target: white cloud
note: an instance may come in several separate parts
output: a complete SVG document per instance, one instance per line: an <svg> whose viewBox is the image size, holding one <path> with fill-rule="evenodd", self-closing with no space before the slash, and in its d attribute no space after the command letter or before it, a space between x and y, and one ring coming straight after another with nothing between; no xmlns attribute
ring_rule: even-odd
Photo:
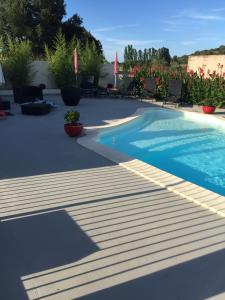
<svg viewBox="0 0 225 300"><path fill-rule="evenodd" d="M117 45L121 46L125 46L129 44L131 44L135 46L142 46L150 44L156 44L164 42L161 40L139 40L125 39L109 38L106 37L104 40L108 42L111 42L116 44Z"/></svg>
<svg viewBox="0 0 225 300"><path fill-rule="evenodd" d="M136 24L127 24L125 25L118 25L107 27L97 28L92 31L97 32L102 32L113 31L118 29L131 28L139 26Z"/></svg>
<svg viewBox="0 0 225 300"><path fill-rule="evenodd" d="M183 18L181 17L187 18L199 20L216 21L220 21L225 20L225 18L218 14L213 14L203 13L195 11L189 10L185 10L187 11L181 11L179 15L178 13L178 16L173 16L177 18L178 17Z"/></svg>
<svg viewBox="0 0 225 300"><path fill-rule="evenodd" d="M223 8L217 8L210 10L213 12L221 12L225 11L225 7L221 7Z"/></svg>
<svg viewBox="0 0 225 300"><path fill-rule="evenodd" d="M182 20L178 19L175 20L173 19L171 20L162 20L162 22L167 24L170 25L185 25L188 23Z"/></svg>
<svg viewBox="0 0 225 300"><path fill-rule="evenodd" d="M170 28L164 28L163 30L166 32L182 32L184 31L180 29Z"/></svg>
<svg viewBox="0 0 225 300"><path fill-rule="evenodd" d="M193 45L195 42L196 41L183 41L179 43L182 45L185 46Z"/></svg>

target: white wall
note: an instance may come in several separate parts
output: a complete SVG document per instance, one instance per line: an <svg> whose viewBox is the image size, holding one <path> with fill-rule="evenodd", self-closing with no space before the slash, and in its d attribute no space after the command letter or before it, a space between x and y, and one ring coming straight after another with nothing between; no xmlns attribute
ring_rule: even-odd
<svg viewBox="0 0 225 300"><path fill-rule="evenodd" d="M42 83L44 83L45 84L47 89L56 89L57 87L49 71L47 62L45 61L34 61L32 64L32 70L34 73L33 82L32 80L32 85L38 85ZM103 86L104 87L106 87L108 83L114 83L114 77L113 73L114 69L113 64L104 64L102 67L101 75L99 84ZM8 85L6 85L0 87L1 90L8 89L12 88Z"/></svg>
<svg viewBox="0 0 225 300"><path fill-rule="evenodd" d="M33 80L32 85L38 85L42 83L44 83L48 89L57 88L57 87L48 69L48 65L46 61L34 61L32 64L32 71L36 72L35 73Z"/></svg>

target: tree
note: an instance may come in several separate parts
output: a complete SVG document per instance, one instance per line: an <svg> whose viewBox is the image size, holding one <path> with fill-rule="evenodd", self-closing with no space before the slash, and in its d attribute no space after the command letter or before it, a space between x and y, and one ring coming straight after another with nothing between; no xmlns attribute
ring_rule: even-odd
<svg viewBox="0 0 225 300"><path fill-rule="evenodd" d="M5 41L7 39L7 35L10 35L14 39L22 40L32 36L33 30L33 22L32 13L31 2L26 0L0 0L0 35L4 37Z"/></svg>
<svg viewBox="0 0 225 300"><path fill-rule="evenodd" d="M32 42L34 49L35 53L42 53L44 44L51 46L54 38L56 34L61 27L62 19L66 14L64 0L30 0L31 3L34 29L34 35L29 38Z"/></svg>
<svg viewBox="0 0 225 300"><path fill-rule="evenodd" d="M171 60L171 55L170 57L169 49L164 47L159 49L152 48L141 50L137 50L131 45L127 45L129 46L125 47L124 54L124 60L125 68L129 69L129 68L134 66L136 64L144 65L148 66L152 64L153 63L170 64Z"/></svg>
<svg viewBox="0 0 225 300"><path fill-rule="evenodd" d="M102 51L102 46L99 40L96 40L95 37L82 26L83 22L83 20L78 14L74 14L72 17L62 23L62 31L65 36L67 42L72 41L70 40L74 37L80 41L83 46L85 46L86 42L90 43L94 42L96 47L99 54L102 54L103 50Z"/></svg>
<svg viewBox="0 0 225 300"><path fill-rule="evenodd" d="M159 49L158 52L158 56L159 60L165 61L166 63L170 64L171 60L171 55L170 57L169 49L165 47L163 47Z"/></svg>
<svg viewBox="0 0 225 300"><path fill-rule="evenodd" d="M51 44L54 36L61 26L62 18L66 15L64 0L0 0L0 33L6 40L6 35L8 34L15 40L27 40L31 41L33 49L35 53L39 54L43 52L44 45L46 42L49 46Z"/></svg>
<svg viewBox="0 0 225 300"><path fill-rule="evenodd" d="M86 42L94 42L99 54L102 54L102 46L99 40L96 40L95 37L82 26L83 22L82 18L76 14L64 22L63 18L66 14L64 0L0 0L0 34L4 39L6 41L9 34L14 41L21 40L27 40L31 42L33 52L35 55L40 56L44 54L44 48L45 44L52 49L54 39L60 29L65 36L67 42L70 42L74 37L80 40L81 44L85 46Z"/></svg>

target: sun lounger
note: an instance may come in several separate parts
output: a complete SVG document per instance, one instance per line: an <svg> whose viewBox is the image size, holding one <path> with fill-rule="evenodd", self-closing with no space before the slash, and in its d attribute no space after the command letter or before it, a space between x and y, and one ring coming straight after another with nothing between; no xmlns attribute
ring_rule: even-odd
<svg viewBox="0 0 225 300"><path fill-rule="evenodd" d="M163 99L163 105L174 105L178 106L181 101L182 82L181 80L170 80L168 86L168 96Z"/></svg>

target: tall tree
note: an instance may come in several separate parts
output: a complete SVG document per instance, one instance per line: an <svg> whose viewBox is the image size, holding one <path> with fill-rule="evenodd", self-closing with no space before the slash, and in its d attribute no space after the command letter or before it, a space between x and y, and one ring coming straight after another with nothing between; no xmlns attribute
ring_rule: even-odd
<svg viewBox="0 0 225 300"><path fill-rule="evenodd" d="M0 0L0 33L4 38L8 33L14 40L27 40L31 41L34 52L39 53L43 51L44 44L46 43L49 45L52 41L54 36L61 26L62 18L66 15L64 0Z"/></svg>
<svg viewBox="0 0 225 300"><path fill-rule="evenodd" d="M30 0L31 3L34 28L35 34L30 39L35 47L35 52L40 53L43 49L44 44L51 45L56 34L61 27L61 23L63 18L66 14L64 0Z"/></svg>
<svg viewBox="0 0 225 300"><path fill-rule="evenodd" d="M0 0L0 35L5 38L8 33L13 39L17 39L22 40L32 36L33 30L33 22L31 2L26 0Z"/></svg>
<svg viewBox="0 0 225 300"><path fill-rule="evenodd" d="M13 40L26 40L31 41L31 43L34 54L39 55L44 54L44 47L46 43L50 49L53 45L53 41L57 33L61 30L64 34L67 42L71 41L74 37L79 40L85 48L86 42L90 43L94 42L99 54L102 54L102 46L99 40L95 39L95 37L82 26L83 22L82 18L76 14L64 22L63 18L66 14L64 0L0 0L0 34L6 41L6 36L10 35Z"/></svg>
<svg viewBox="0 0 225 300"><path fill-rule="evenodd" d="M99 54L100 54L104 51L102 51L102 46L99 40L95 39L95 37L82 26L83 24L83 20L78 14L74 14L72 17L62 23L62 31L64 34L67 42L68 42L74 37L79 40L84 47L85 47L86 43L90 43L94 42L94 43Z"/></svg>

